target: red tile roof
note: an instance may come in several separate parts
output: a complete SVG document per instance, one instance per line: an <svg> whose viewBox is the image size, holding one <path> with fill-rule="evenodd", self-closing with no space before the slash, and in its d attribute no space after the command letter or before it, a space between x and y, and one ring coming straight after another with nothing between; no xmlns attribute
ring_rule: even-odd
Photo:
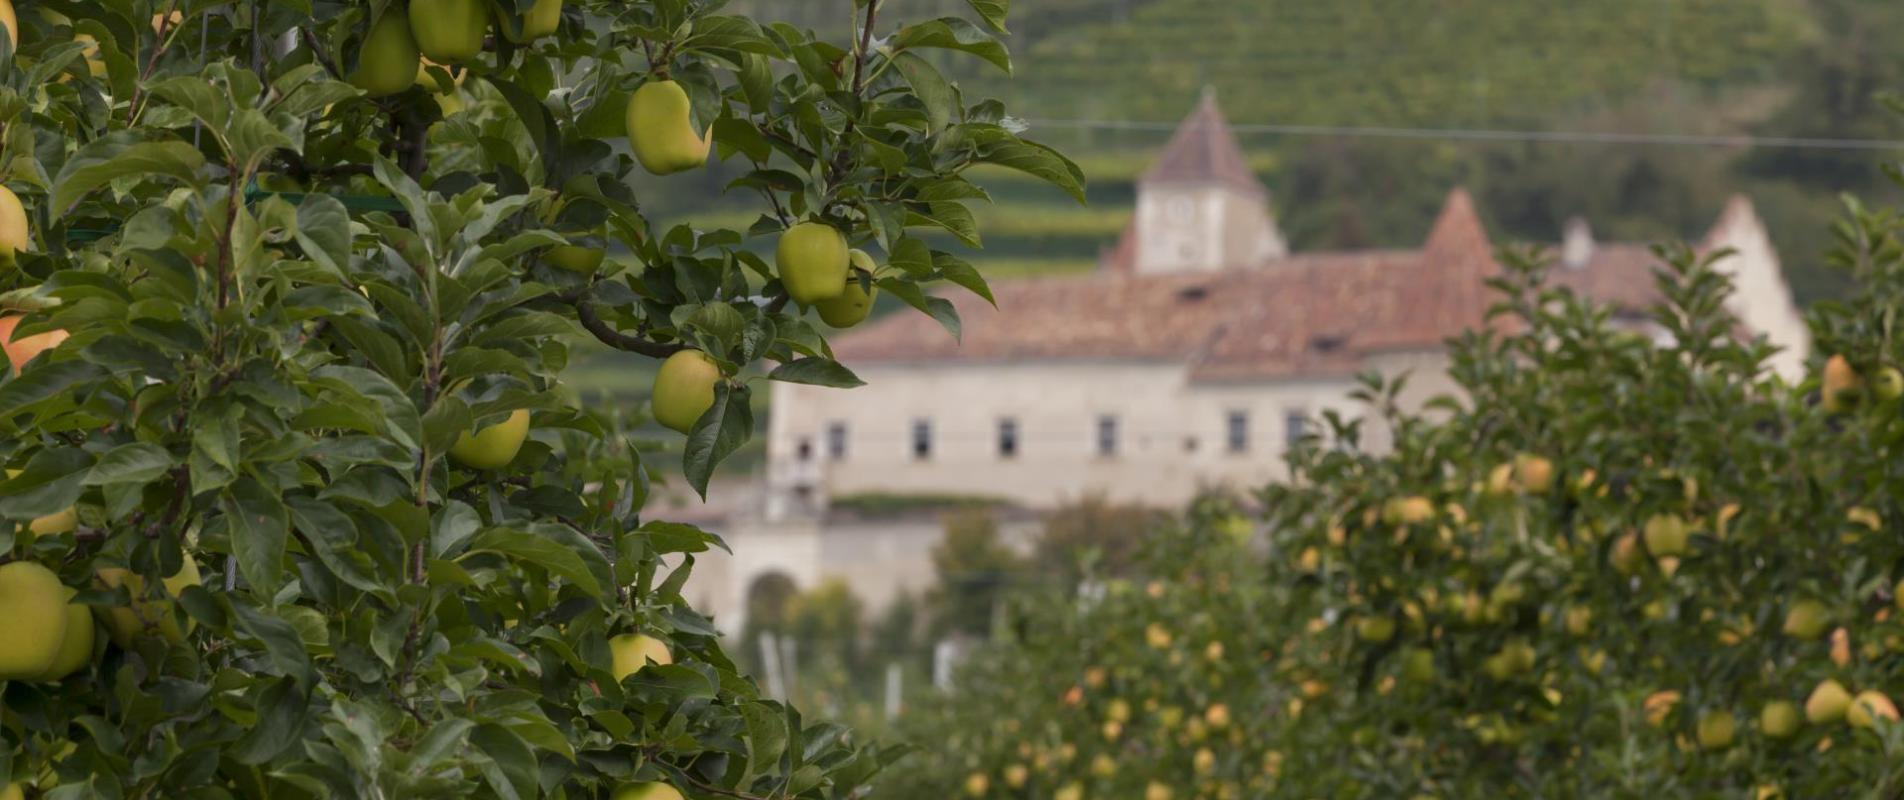
<svg viewBox="0 0 1904 800"><path fill-rule="evenodd" d="M1142 183L1165 183L1219 184L1266 196L1267 190L1251 169L1211 91L1206 91L1197 109L1182 122L1153 165L1141 178Z"/></svg>
<svg viewBox="0 0 1904 800"><path fill-rule="evenodd" d="M1004 281L993 286L997 309L964 291L950 296L963 321L964 341L955 341L932 320L917 313L893 313L838 338L833 343L837 355L849 363L884 362L925 363L992 361L1122 359L1185 362L1198 379L1248 379L1309 374L1351 374L1375 351L1435 348L1446 338L1481 322L1486 300L1482 280L1497 270L1489 243L1465 191L1454 191L1423 250L1296 254L1247 270L1143 276L1108 267L1089 275Z"/></svg>

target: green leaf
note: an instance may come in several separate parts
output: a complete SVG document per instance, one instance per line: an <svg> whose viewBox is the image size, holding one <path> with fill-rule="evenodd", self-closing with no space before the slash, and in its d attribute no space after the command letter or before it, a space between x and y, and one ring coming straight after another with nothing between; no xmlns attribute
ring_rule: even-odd
<svg viewBox="0 0 1904 800"><path fill-rule="evenodd" d="M996 32L1002 34L1009 32L1006 27L1006 19L1008 15L1010 0L965 0L968 4L987 26Z"/></svg>
<svg viewBox="0 0 1904 800"><path fill-rule="evenodd" d="M505 528L491 528L477 535L470 545L470 553L489 552L536 565L566 579L591 595L602 596L603 590L594 573L579 554L568 546L549 538L522 531Z"/></svg>
<svg viewBox="0 0 1904 800"><path fill-rule="evenodd" d="M904 27L896 34L890 46L896 51L914 48L936 48L951 49L969 53L981 58L1009 74L1012 68L1008 50L989 34L966 20L954 17L945 17Z"/></svg>
<svg viewBox="0 0 1904 800"><path fill-rule="evenodd" d="M483 724L476 728L469 740L488 760L477 760L478 767L491 787L502 800L519 800L536 797L536 781L537 763L533 749L519 735L498 724Z"/></svg>
<svg viewBox="0 0 1904 800"><path fill-rule="evenodd" d="M926 109L932 131L938 131L950 124L959 113L959 96L957 91L930 62L912 52L901 52L893 57L893 64L906 79Z"/></svg>
<svg viewBox="0 0 1904 800"><path fill-rule="evenodd" d="M51 206L58 213L69 211L87 194L119 178L136 175L173 177L188 184L197 185L199 172L205 165L203 156L188 143L175 141L145 142L130 142L127 135L114 134L84 146L67 161L56 178L51 196Z"/></svg>
<svg viewBox="0 0 1904 800"><path fill-rule="evenodd" d="M956 308L949 300L925 294L916 283L891 277L878 279L879 286L913 307L936 319L955 339L961 338L962 324Z"/></svg>
<svg viewBox="0 0 1904 800"><path fill-rule="evenodd" d="M750 389L723 381L716 385L714 403L697 421L689 433L683 455L684 472L690 485L704 498L714 468L749 439L753 429L753 420L749 403Z"/></svg>
<svg viewBox="0 0 1904 800"><path fill-rule="evenodd" d="M1063 190L1081 205L1086 202L1084 192L1085 178L1083 172L1076 164L1053 149L1044 145L1014 137L994 144L984 150L976 160L1013 169L1039 178Z"/></svg>
<svg viewBox="0 0 1904 800"><path fill-rule="evenodd" d="M271 663L279 673L296 679L300 687L309 688L314 682L316 677L302 639L295 627L286 621L266 614L245 602L232 602L231 606L237 628L262 643Z"/></svg>
<svg viewBox="0 0 1904 800"><path fill-rule="evenodd" d="M95 486L124 483L141 484L155 480L173 467L176 462L171 453L159 445L143 442L118 446L107 452L93 467L84 480L84 485Z"/></svg>
<svg viewBox="0 0 1904 800"><path fill-rule="evenodd" d="M948 280L971 291L995 307L998 306L986 280L972 264L946 253L934 253L934 266Z"/></svg>
<svg viewBox="0 0 1904 800"><path fill-rule="evenodd" d="M850 369L831 359L820 357L806 357L783 363L769 373L768 379L778 381L841 388L850 388L866 385Z"/></svg>
<svg viewBox="0 0 1904 800"><path fill-rule="evenodd" d="M350 263L351 237L348 212L342 202L326 194L306 194L297 208L295 238L307 257L341 275L345 273Z"/></svg>
<svg viewBox="0 0 1904 800"><path fill-rule="evenodd" d="M283 580L286 543L289 532L289 521L285 506L278 496L250 477L240 478L227 488L222 505L228 522L233 550L237 559L240 573L259 598L268 598L275 594Z"/></svg>

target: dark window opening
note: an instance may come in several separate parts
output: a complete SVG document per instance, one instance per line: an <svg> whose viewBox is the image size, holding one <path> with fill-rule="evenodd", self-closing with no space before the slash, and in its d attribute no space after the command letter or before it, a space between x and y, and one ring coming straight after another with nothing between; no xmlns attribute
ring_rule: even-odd
<svg viewBox="0 0 1904 800"><path fill-rule="evenodd" d="M1249 445L1249 421L1247 412L1238 410L1229 412L1227 416L1226 433L1227 450L1232 453L1240 453L1247 452Z"/></svg>
<svg viewBox="0 0 1904 800"><path fill-rule="evenodd" d="M1010 418L1005 418L998 421L998 453L1000 458L1009 459L1014 458L1019 452L1019 432L1017 420Z"/></svg>
<svg viewBox="0 0 1904 800"><path fill-rule="evenodd" d="M1099 415L1097 422L1097 452L1099 456L1106 457L1116 456L1118 441L1118 418L1111 415Z"/></svg>
<svg viewBox="0 0 1904 800"><path fill-rule="evenodd" d="M928 460L932 454L932 429L930 420L921 418L913 421L911 436L911 446L913 457L917 460Z"/></svg>

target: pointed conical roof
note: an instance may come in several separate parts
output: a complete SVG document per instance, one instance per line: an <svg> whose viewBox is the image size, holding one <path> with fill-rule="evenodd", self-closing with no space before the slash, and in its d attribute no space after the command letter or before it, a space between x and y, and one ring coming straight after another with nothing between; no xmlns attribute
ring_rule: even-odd
<svg viewBox="0 0 1904 800"><path fill-rule="evenodd" d="M1235 139L1229 124L1218 106L1214 92L1206 89L1198 106L1180 125L1160 156L1140 181L1144 183L1203 183L1218 184L1253 193L1266 194L1266 189L1251 170Z"/></svg>

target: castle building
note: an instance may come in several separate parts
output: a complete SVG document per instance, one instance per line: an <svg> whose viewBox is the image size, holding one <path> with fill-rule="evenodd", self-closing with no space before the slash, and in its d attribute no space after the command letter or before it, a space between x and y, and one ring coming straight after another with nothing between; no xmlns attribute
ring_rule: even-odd
<svg viewBox="0 0 1904 800"><path fill-rule="evenodd" d="M1400 403L1412 407L1455 388L1447 376L1446 340L1481 324L1494 295L1484 282L1500 271L1492 241L1466 191L1453 188L1418 248L1292 253L1271 212L1268 191L1252 172L1213 97L1206 95L1138 183L1135 215L1093 273L994 282L995 306L964 290L948 294L964 322L961 342L923 314L902 311L876 319L833 339L836 355L868 383L851 391L774 382L762 500L739 529L781 533L751 539L716 609L737 604L750 573L779 568L803 586L830 573L859 576L855 589L874 606L903 587L930 581L929 552L937 522L916 526L910 545L887 522L864 523L829 510L832 498L881 494L991 497L1034 512L1094 493L1165 507L1179 506L1205 487L1252 488L1284 477L1286 449L1330 412L1353 418L1364 410L1349 396L1361 371L1409 377ZM1782 276L1776 251L1748 200L1730 200L1698 247L1703 252L1732 251L1717 266L1737 284L1731 307L1744 333L1782 347L1772 367L1788 379L1798 379L1809 348L1807 329ZM1613 306L1621 323L1662 336L1645 315L1656 296L1653 255L1645 245L1595 241L1586 221L1568 223L1549 279ZM1384 448L1386 432L1370 427L1361 446Z"/></svg>

